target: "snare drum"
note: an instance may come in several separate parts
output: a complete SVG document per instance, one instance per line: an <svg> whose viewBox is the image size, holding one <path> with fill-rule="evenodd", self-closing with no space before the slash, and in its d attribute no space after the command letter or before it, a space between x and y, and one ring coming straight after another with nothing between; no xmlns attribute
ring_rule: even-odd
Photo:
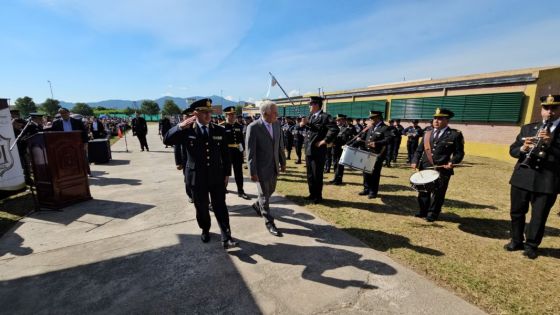
<svg viewBox="0 0 560 315"><path fill-rule="evenodd" d="M419 192L427 192L431 193L435 191L440 187L441 182L440 173L434 170L422 170L411 175L410 179L411 187L415 190Z"/></svg>
<svg viewBox="0 0 560 315"><path fill-rule="evenodd" d="M369 174L373 173L373 170L378 157L378 155L370 152L351 147L345 146L344 145L342 154L340 158L339 163L354 169L360 170L364 172Z"/></svg>

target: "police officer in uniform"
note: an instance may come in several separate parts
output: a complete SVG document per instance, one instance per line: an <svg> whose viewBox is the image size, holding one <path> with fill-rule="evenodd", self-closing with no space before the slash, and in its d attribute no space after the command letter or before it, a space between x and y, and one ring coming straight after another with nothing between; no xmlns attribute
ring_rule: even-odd
<svg viewBox="0 0 560 315"><path fill-rule="evenodd" d="M429 222L437 220L444 202L450 178L454 173L453 169L455 165L461 162L464 157L464 139L462 133L458 130L448 127L449 120L455 115L451 110L437 108L433 116L433 129L426 131L412 161L411 168L423 170L429 168L435 168L439 173L441 181L440 185L434 193L424 192L419 192L418 200L420 211L414 216L424 218Z"/></svg>
<svg viewBox="0 0 560 315"><path fill-rule="evenodd" d="M333 143L332 150L333 159L334 165L334 171L335 175L333 179L329 183L336 185L342 185L343 176L344 172L344 165L340 164L339 161L343 151L343 146L347 144L356 134L354 126L348 124L348 119L346 115L342 114L338 114L336 117L336 122L339 128L339 131Z"/></svg>
<svg viewBox="0 0 560 315"><path fill-rule="evenodd" d="M226 141L228 149L230 160L233 167L236 184L237 186L238 196L244 199L250 199L244 191L243 184L243 173L242 169L243 159L243 152L244 148L243 143L244 138L243 133L243 126L236 121L236 111L234 106L228 106L223 111L226 115L226 120L224 124Z"/></svg>
<svg viewBox="0 0 560 315"><path fill-rule="evenodd" d="M310 195L304 199L312 201L316 204L322 202L323 175L327 150L327 145L333 142L338 132L338 128L331 116L322 110L323 97L313 96L309 100L310 115L306 118L302 119L300 126L305 127L307 134L305 138L305 149L308 187Z"/></svg>
<svg viewBox="0 0 560 315"><path fill-rule="evenodd" d="M519 160L516 164L510 181L511 187L511 240L504 248L509 251L524 250L523 254L532 260L538 257L538 249L544 234L546 221L560 191L560 95L549 95L541 97L541 111L542 121L522 126L520 132L515 141L510 147L510 155ZM530 222L525 227L525 217L531 204L531 215Z"/></svg>
<svg viewBox="0 0 560 315"><path fill-rule="evenodd" d="M353 142L352 146L361 148L365 150L369 151L378 155L372 174L363 172L363 185L364 189L358 195L367 195L369 199L377 198L382 167L387 155L387 147L392 138L391 131L388 126L383 122L382 111L370 111L367 129L363 131L359 137Z"/></svg>
<svg viewBox="0 0 560 315"><path fill-rule="evenodd" d="M282 127L282 131L284 139L284 143L287 154L287 160L291 160L291 152L293 147L294 139L293 131L294 127L294 123L292 117L288 117L287 116L286 121Z"/></svg>
<svg viewBox="0 0 560 315"><path fill-rule="evenodd" d="M305 139L304 136L304 132L305 128L301 126L302 117L298 117L296 120L296 123L292 130L292 131L294 142L295 149L297 157L297 162L296 160L295 164L301 164L302 150Z"/></svg>
<svg viewBox="0 0 560 315"><path fill-rule="evenodd" d="M419 121L417 119L412 121L413 125L406 128L403 132L407 137L407 163L411 163L414 155L418 147L418 143L419 139L423 136L423 130L418 125Z"/></svg>
<svg viewBox="0 0 560 315"><path fill-rule="evenodd" d="M392 161L396 163L398 156L402 138L404 128L401 124L401 120L400 119L396 119L393 125L396 130L395 131L395 136L393 140L393 148Z"/></svg>
<svg viewBox="0 0 560 315"><path fill-rule="evenodd" d="M199 226L202 230L201 239L205 244L211 240L209 232L211 224L209 209L209 203L211 202L221 233L222 244L225 249L239 245L231 236L228 211L225 200L226 185L231 174L231 167L225 133L225 129L211 122L211 99L205 98L194 102L189 106L195 115L183 121L171 129L165 136L164 143L168 145L175 145L181 143L187 147L187 165L189 169L187 173L187 179L192 187L193 199L196 210L196 217Z"/></svg>
<svg viewBox="0 0 560 315"><path fill-rule="evenodd" d="M43 119L42 121L43 114L37 113L31 113L28 121L21 119L17 119L13 121L15 139L22 135L19 139L17 145L19 155L22 166L23 167L25 180L27 185L32 185L33 181L31 177L30 168L30 159L28 155L27 142L30 137L38 133L43 131ZM27 128L24 127L27 125Z"/></svg>
<svg viewBox="0 0 560 315"><path fill-rule="evenodd" d="M187 145L188 147L187 141L183 141L179 143L174 145L173 144L176 167L179 171L183 171L184 177L185 189L188 199L189 203L193 203L192 188L188 180L188 172L189 168L187 166L188 156L187 149ZM189 107L182 112L182 122L192 116L192 112Z"/></svg>

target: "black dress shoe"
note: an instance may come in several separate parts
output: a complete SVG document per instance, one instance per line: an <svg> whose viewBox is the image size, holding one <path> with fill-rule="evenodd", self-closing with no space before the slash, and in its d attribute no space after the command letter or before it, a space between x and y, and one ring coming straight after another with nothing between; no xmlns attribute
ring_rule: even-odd
<svg viewBox="0 0 560 315"><path fill-rule="evenodd" d="M255 203L254 204L253 202L252 207L255 211L258 216L261 217L262 217L262 213L259 206Z"/></svg>
<svg viewBox="0 0 560 315"><path fill-rule="evenodd" d="M323 202L323 198L317 198L313 200L314 205L315 204L319 204Z"/></svg>
<svg viewBox="0 0 560 315"><path fill-rule="evenodd" d="M238 192L238 196L244 199L249 200L250 200L250 198L246 193L242 192Z"/></svg>
<svg viewBox="0 0 560 315"><path fill-rule="evenodd" d="M421 218L426 218L427 216L427 214L424 214L420 212L417 213L416 214L415 212L414 217Z"/></svg>
<svg viewBox="0 0 560 315"><path fill-rule="evenodd" d="M231 238L225 241L222 241L222 245L224 249L234 248L235 247L239 247L239 243Z"/></svg>
<svg viewBox="0 0 560 315"><path fill-rule="evenodd" d="M302 198L305 200L314 200L315 199L314 196L310 195L309 196Z"/></svg>
<svg viewBox="0 0 560 315"><path fill-rule="evenodd" d="M208 243L210 240L210 236L209 232L205 231L203 231L201 235L201 241L204 243Z"/></svg>
<svg viewBox="0 0 560 315"><path fill-rule="evenodd" d="M335 183L334 181L334 185L339 186L343 185L343 183L339 181L336 181Z"/></svg>
<svg viewBox="0 0 560 315"><path fill-rule="evenodd" d="M377 198L377 194L369 194L368 197L368 199L373 199Z"/></svg>
<svg viewBox="0 0 560 315"><path fill-rule="evenodd" d="M295 164L301 164L303 162L299 161L296 161Z"/></svg>
<svg viewBox="0 0 560 315"><path fill-rule="evenodd" d="M335 179L332 180L327 182L330 184L334 184L338 181Z"/></svg>
<svg viewBox="0 0 560 315"><path fill-rule="evenodd" d="M537 248L534 248L529 246L525 246L523 253L523 255L528 257L530 259L536 259L538 256Z"/></svg>
<svg viewBox="0 0 560 315"><path fill-rule="evenodd" d="M281 237L282 235L282 234L273 223L269 223L265 225L270 234L275 235L273 236Z"/></svg>
<svg viewBox="0 0 560 315"><path fill-rule="evenodd" d="M429 215L426 217L426 221L429 222L433 222L437 220L437 216Z"/></svg>
<svg viewBox="0 0 560 315"><path fill-rule="evenodd" d="M357 194L363 196L365 195L368 195L369 193L369 191L368 190L364 190L359 193Z"/></svg>
<svg viewBox="0 0 560 315"><path fill-rule="evenodd" d="M503 246L506 251L519 251L524 249L524 247L522 243L516 243L512 241L510 241L510 242Z"/></svg>

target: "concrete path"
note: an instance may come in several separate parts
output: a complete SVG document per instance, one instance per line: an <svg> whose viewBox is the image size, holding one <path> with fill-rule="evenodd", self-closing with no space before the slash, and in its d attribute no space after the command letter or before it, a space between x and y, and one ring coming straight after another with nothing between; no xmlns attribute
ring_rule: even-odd
<svg viewBox="0 0 560 315"><path fill-rule="evenodd" d="M241 248L227 251L221 248L217 225L213 218L212 241L207 244L201 243L193 205L187 203L181 173L175 169L172 148L165 149L157 135L157 125L151 124L148 139L151 152L140 152L137 138L128 137L129 152L125 152L124 138L113 146L113 161L104 165L92 165L93 175L90 182L93 200L68 207L61 212L40 212L27 217L0 239L0 312L7 314L75 314L82 313L118 314L143 313L223 314L478 314L482 311L390 259L316 217L305 209L277 195L273 203L278 226L285 235L281 238L272 236L265 229L263 220L254 214L249 202L229 193L227 198L233 235L241 244ZM256 186L246 181L245 190L255 197ZM233 177L228 188L235 190Z"/></svg>

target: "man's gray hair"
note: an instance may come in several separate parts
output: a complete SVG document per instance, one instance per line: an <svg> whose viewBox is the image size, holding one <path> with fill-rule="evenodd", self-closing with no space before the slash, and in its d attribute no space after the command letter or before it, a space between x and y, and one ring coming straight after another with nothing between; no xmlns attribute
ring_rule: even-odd
<svg viewBox="0 0 560 315"><path fill-rule="evenodd" d="M260 112L263 117L265 113L270 113L270 112L273 107L277 107L276 103L272 102L274 101L267 100L265 101L263 101L260 106Z"/></svg>

